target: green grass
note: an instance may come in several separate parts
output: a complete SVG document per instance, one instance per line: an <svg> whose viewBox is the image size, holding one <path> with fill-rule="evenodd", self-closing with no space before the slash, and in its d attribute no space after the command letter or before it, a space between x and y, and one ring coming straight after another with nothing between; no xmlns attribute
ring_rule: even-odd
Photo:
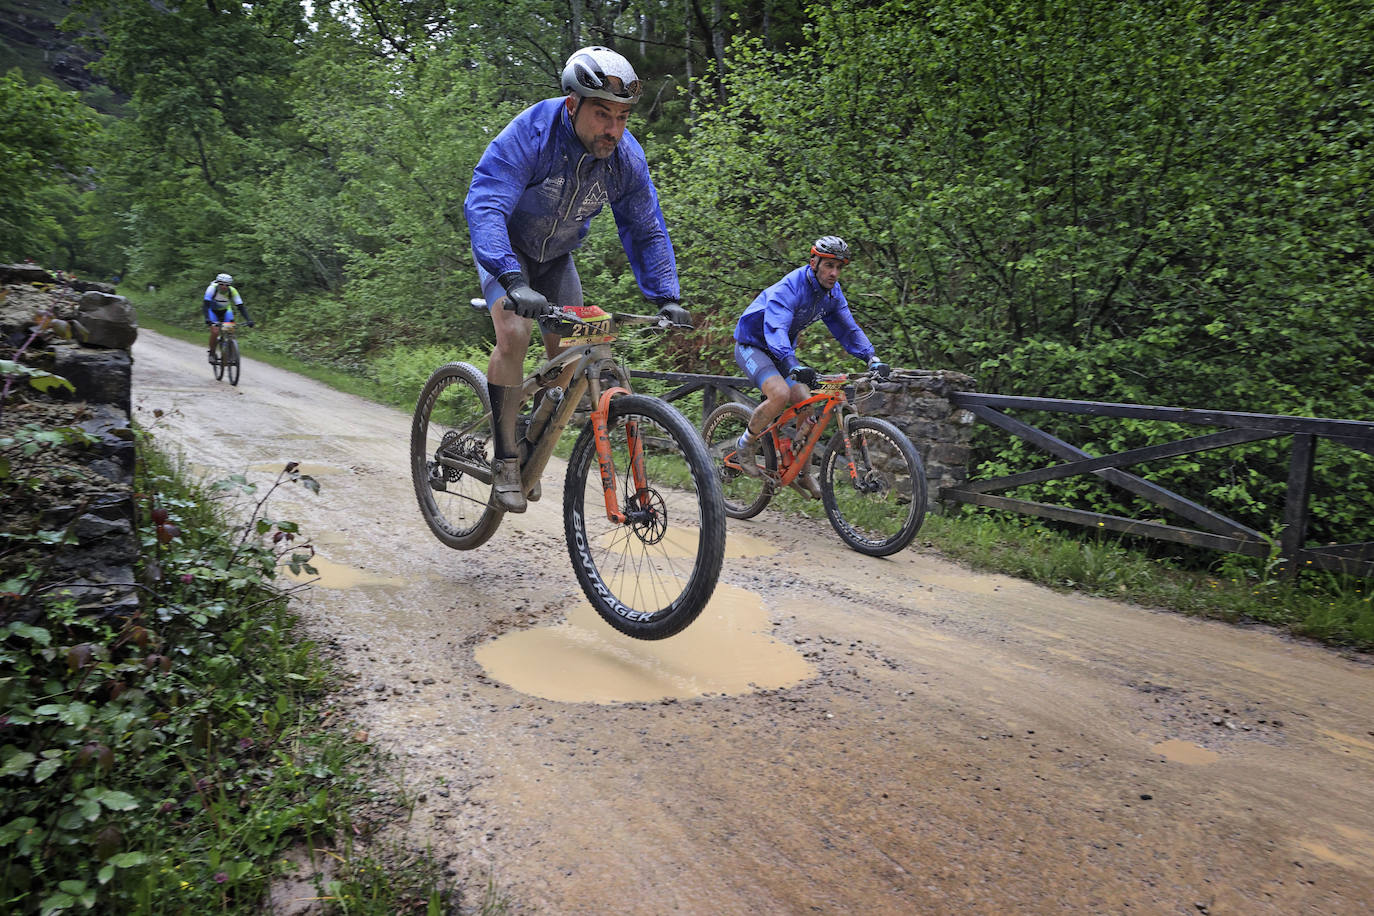
<svg viewBox="0 0 1374 916"><path fill-rule="evenodd" d="M1004 573L1059 589L1070 590L1226 621L1264 623L1333 645L1374 650L1374 607L1369 580L1308 571L1294 581L1278 576L1274 564L1233 555L1209 554L1211 565L1205 569L1189 568L1180 557L1151 555L1145 547L1108 535L1054 530L1038 520L995 513L982 509L928 516L918 538L946 554L977 569Z"/></svg>

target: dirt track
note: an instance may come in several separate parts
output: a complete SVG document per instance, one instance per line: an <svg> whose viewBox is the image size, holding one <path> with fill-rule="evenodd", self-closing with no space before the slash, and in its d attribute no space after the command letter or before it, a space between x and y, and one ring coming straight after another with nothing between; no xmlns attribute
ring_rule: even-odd
<svg viewBox="0 0 1374 916"><path fill-rule="evenodd" d="M296 519L321 550L321 579L300 604L311 636L338 649L356 684L344 699L373 740L405 763L398 777L422 799L399 834L432 848L478 886L487 872L512 898L514 912L599 914L984 913L1368 913L1374 894L1374 670L1366 662L1260 630L1210 623L969 572L920 547L882 561L848 551L824 523L790 520L769 509L755 522L732 522L723 582L702 618L676 639L644 644L614 634L585 604L568 563L561 528L561 464L544 481L544 497L476 552L452 552L430 537L414 504L406 469L409 416L248 360L238 389L213 381L202 349L143 331L134 349L136 416L169 443L209 476L246 471L265 482L288 460L301 461L322 483L319 497L297 492L272 504L276 516Z"/></svg>

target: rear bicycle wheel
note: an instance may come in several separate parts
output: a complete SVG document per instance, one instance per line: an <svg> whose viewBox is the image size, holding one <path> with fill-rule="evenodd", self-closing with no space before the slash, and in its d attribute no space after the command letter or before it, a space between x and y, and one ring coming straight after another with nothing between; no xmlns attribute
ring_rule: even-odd
<svg viewBox="0 0 1374 916"><path fill-rule="evenodd" d="M924 466L910 439L889 421L871 417L856 417L849 423L849 435L855 463L855 476L851 477L843 437L838 434L832 437L821 459L820 484L825 511L835 530L849 547L868 556L888 556L908 546L924 520L927 498L927 485Z"/></svg>
<svg viewBox="0 0 1374 916"><path fill-rule="evenodd" d="M455 549L473 549L487 541L496 530L504 513L492 504L491 466L494 440L487 383L484 373L469 364L457 362L444 365L432 373L422 390L413 416L410 447L412 483L420 511L432 533L444 544Z"/></svg>
<svg viewBox="0 0 1374 916"><path fill-rule="evenodd" d="M766 507L773 495L772 486L762 477L754 478L724 463L734 454L739 436L747 429L752 410L743 404L728 402L719 406L708 416L703 425L703 437L720 480L725 512L730 518L747 519L755 517ZM776 456L770 437L766 436L759 441L759 454L767 471L774 471L777 463Z"/></svg>
<svg viewBox="0 0 1374 916"><path fill-rule="evenodd" d="M565 533L574 571L593 608L615 629L637 639L654 640L673 636L696 619L712 595L722 567L725 542L725 521L718 477L698 433L680 412L658 398L625 394L613 400L609 406L608 435L615 477L609 482L627 519L619 523L608 518L600 464L591 423L584 427L569 458L564 498ZM636 446L642 451L644 488L638 490L630 461Z"/></svg>
<svg viewBox="0 0 1374 916"><path fill-rule="evenodd" d="M216 356L215 360L213 364L214 376L217 381L223 378L225 370L225 339L222 334L217 341L214 349Z"/></svg>
<svg viewBox="0 0 1374 916"><path fill-rule="evenodd" d="M225 344L222 362L230 384L236 386L240 376L240 357L239 350L236 340L231 338Z"/></svg>

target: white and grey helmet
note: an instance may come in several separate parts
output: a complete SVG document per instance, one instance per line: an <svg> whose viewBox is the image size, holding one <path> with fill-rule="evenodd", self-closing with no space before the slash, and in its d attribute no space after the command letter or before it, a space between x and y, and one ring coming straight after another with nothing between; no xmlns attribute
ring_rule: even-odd
<svg viewBox="0 0 1374 916"><path fill-rule="evenodd" d="M835 236L823 236L815 241L810 250L810 254L822 258L832 258L847 264L851 259L851 254L848 245L842 238Z"/></svg>
<svg viewBox="0 0 1374 916"><path fill-rule="evenodd" d="M621 54L602 46L589 46L576 51L569 57L562 72L561 83L563 91L576 93L583 98L596 98L615 102L633 104L638 100L642 91L642 84L630 63Z"/></svg>
<svg viewBox="0 0 1374 916"><path fill-rule="evenodd" d="M214 282L217 284L233 284L233 277L226 273L219 273L216 277Z"/></svg>

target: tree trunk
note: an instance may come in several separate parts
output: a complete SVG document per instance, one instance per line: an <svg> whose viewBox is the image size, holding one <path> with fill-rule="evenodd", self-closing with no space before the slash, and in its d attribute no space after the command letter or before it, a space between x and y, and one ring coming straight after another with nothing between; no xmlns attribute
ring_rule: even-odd
<svg viewBox="0 0 1374 916"><path fill-rule="evenodd" d="M583 16L583 0L569 0L570 12L569 24L570 40L570 45L568 56L574 51L582 46Z"/></svg>

